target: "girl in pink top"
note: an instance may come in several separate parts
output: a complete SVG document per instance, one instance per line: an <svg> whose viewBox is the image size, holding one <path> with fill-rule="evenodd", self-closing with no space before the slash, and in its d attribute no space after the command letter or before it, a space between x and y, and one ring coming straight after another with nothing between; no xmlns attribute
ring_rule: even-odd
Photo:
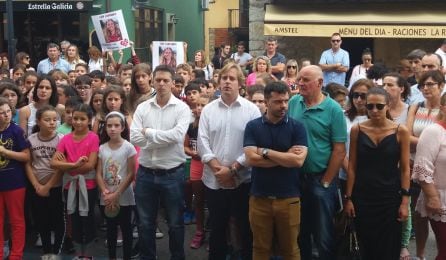
<svg viewBox="0 0 446 260"><path fill-rule="evenodd" d="M53 168L65 172L64 179L64 192L66 200L68 214L72 217L73 240L76 244L77 248L77 254L83 257L88 257L88 250L87 245L94 240L95 236L94 221L94 207L97 200L97 190L95 176L95 169L99 147L99 139L97 135L89 130L89 124L93 115L91 108L85 104L81 104L74 109L72 122L73 132L63 137L59 144L51 162Z"/></svg>

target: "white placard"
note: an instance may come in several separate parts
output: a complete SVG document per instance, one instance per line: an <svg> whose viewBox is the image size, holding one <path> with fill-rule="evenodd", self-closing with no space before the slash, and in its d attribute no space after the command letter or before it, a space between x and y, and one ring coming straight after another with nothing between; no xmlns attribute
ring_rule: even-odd
<svg viewBox="0 0 446 260"><path fill-rule="evenodd" d="M171 66L174 70L178 64L184 63L185 58L184 49L184 42L156 41L152 42L152 64L154 69L157 66L162 64Z"/></svg>
<svg viewBox="0 0 446 260"><path fill-rule="evenodd" d="M129 39L125 23L122 12L122 10L118 10L111 12L92 16L92 21L95 29L97 33L98 39L102 47L102 51L110 51L124 49L130 47Z"/></svg>

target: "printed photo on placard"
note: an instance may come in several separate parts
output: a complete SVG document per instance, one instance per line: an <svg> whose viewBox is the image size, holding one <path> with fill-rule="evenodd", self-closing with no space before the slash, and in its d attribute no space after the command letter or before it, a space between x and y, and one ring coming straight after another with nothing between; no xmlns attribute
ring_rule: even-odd
<svg viewBox="0 0 446 260"><path fill-rule="evenodd" d="M103 51L109 51L118 50L130 47L130 43L124 20L122 10L118 10L111 12L92 16L92 20L100 43Z"/></svg>
<svg viewBox="0 0 446 260"><path fill-rule="evenodd" d="M184 62L184 42L154 41L152 44L152 64L154 68L159 65L166 65L171 66L174 70L177 65Z"/></svg>

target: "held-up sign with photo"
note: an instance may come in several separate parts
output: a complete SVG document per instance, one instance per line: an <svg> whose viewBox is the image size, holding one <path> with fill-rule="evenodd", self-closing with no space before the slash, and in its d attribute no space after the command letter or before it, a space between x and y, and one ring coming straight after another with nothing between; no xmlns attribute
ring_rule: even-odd
<svg viewBox="0 0 446 260"><path fill-rule="evenodd" d="M123 16L121 9L116 11L110 12L98 15L92 16L93 24L103 51L110 51L124 49L130 47L130 43Z"/></svg>
<svg viewBox="0 0 446 260"><path fill-rule="evenodd" d="M184 47L184 42L154 41L152 43L152 64L154 68L159 65L167 65L171 67L175 70L176 66L179 64L184 63L185 58Z"/></svg>

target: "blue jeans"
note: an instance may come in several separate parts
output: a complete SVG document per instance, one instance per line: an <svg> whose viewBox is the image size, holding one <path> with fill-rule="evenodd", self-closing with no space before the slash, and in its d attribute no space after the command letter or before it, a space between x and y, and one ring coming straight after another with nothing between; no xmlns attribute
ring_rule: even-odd
<svg viewBox="0 0 446 260"><path fill-rule="evenodd" d="M185 259L184 246L184 227L182 215L184 200L184 192L183 188L184 182L184 167L180 167L176 171L160 176L153 175L148 169L140 165L137 174L135 192L135 198L137 209L139 216L139 234L140 256L141 260L156 260L156 239L155 234L157 223L157 215L160 202L162 202L166 211L169 229L169 247L171 255L171 260L181 260Z"/></svg>
<svg viewBox="0 0 446 260"><path fill-rule="evenodd" d="M333 180L328 188L324 188L320 182L323 174L304 174L302 173L300 177L301 191L301 229L299 237L299 243L301 251L301 260L312 260L312 244L311 235L313 235L314 243L318 250L320 260L331 260L336 259L334 216L339 205L338 201L336 179Z"/></svg>

